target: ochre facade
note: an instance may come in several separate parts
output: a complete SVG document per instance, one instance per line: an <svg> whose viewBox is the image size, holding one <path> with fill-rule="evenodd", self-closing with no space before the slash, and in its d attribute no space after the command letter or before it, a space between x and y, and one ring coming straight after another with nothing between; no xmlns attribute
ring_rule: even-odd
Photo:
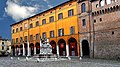
<svg viewBox="0 0 120 67"><path fill-rule="evenodd" d="M25 50L27 51L32 50L32 49L34 46L34 54L36 54L37 50L38 48L39 50L39 45L37 48L37 43L39 44L40 43L40 39L43 39L44 41L43 35L44 31L46 33L45 36L46 34L46 39L49 39L49 43L51 43L55 44L55 48L54 47L53 45L53 51L54 49L56 50L55 55L56 54L60 54L62 56L68 56L68 54L72 56L72 55L75 56L79 56L79 49L78 45L79 47L78 38L79 40L78 35L78 25L77 8L77 1L69 1L67 2L66 2L60 5L48 10L34 16L24 20L12 25L11 28L12 26L12 36L13 46L14 44L13 48L17 48L13 51L16 52L18 52L17 56L18 54L22 55L23 54ZM50 31L54 31L53 37L50 37ZM62 19L59 19L58 15L60 15L58 14L62 13ZM54 19L51 23L50 21L50 17L54 16ZM24 46L25 48L24 50L23 45L24 43L29 44L27 47L25 47L25 44ZM63 29L63 32L60 33L59 34L59 29ZM70 17L69 15L69 10L72 10ZM71 35L71 27L73 27L73 32ZM46 19L45 24L43 24L43 20ZM40 22L38 24L40 25L36 26L36 22ZM60 44L62 44L63 42L63 47L60 46ZM29 49L25 49L29 47L28 46L31 48L28 50ZM40 36L36 36L37 33ZM25 37L27 37L27 41L24 40L26 40ZM70 46L69 44L74 44ZM72 49L67 49L70 47ZM26 54L24 55L26 55L30 54L28 53ZM22 30L19 29L22 27ZM15 30L18 28L18 31ZM22 38L22 41L19 39ZM57 45L59 48L57 49ZM32 48L31 43L33 46ZM60 50L58 51L57 51L58 49ZM30 51L31 54L32 51ZM62 35L60 34L62 33ZM31 39L32 37L32 41ZM36 39L37 38L39 39ZM67 53L68 52L70 53ZM15 56L15 53L14 54Z"/></svg>

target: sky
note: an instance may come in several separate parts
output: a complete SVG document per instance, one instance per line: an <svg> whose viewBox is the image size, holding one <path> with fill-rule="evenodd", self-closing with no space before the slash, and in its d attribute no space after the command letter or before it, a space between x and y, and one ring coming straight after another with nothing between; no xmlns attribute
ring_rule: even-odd
<svg viewBox="0 0 120 67"><path fill-rule="evenodd" d="M19 22L19 21L34 15L46 10L58 5L59 4L60 4L69 0L0 0L0 36L2 36L2 38L9 39L11 39L11 29L10 25L14 23Z"/></svg>

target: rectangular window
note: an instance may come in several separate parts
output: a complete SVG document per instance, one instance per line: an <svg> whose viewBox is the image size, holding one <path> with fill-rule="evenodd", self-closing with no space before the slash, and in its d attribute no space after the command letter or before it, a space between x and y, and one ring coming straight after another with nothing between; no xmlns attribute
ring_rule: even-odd
<svg viewBox="0 0 120 67"><path fill-rule="evenodd" d="M84 18L82 21L82 26L86 26L86 20Z"/></svg>
<svg viewBox="0 0 120 67"><path fill-rule="evenodd" d="M4 42L2 42L2 45L4 45Z"/></svg>
<svg viewBox="0 0 120 67"><path fill-rule="evenodd" d="M81 8L81 12L83 12L81 13L86 12L86 4L84 3L82 3Z"/></svg>
<svg viewBox="0 0 120 67"><path fill-rule="evenodd" d="M76 27L72 26L70 28L70 34L74 34L75 32L75 28Z"/></svg>
<svg viewBox="0 0 120 67"><path fill-rule="evenodd" d="M73 9L72 9L68 11L68 16L73 16L74 14L74 13Z"/></svg>
<svg viewBox="0 0 120 67"><path fill-rule="evenodd" d="M30 35L30 41L33 41L33 35Z"/></svg>
<svg viewBox="0 0 120 67"><path fill-rule="evenodd" d="M59 13L61 14L58 14L58 20L63 19L63 13Z"/></svg>
<svg viewBox="0 0 120 67"><path fill-rule="evenodd" d="M4 50L4 46L2 46L2 50Z"/></svg>
<svg viewBox="0 0 120 67"><path fill-rule="evenodd" d="M39 38L39 34L36 34L36 40L39 40L40 36Z"/></svg>
<svg viewBox="0 0 120 67"><path fill-rule="evenodd" d="M36 24L36 26L39 26L39 21L37 21Z"/></svg>
<svg viewBox="0 0 120 67"><path fill-rule="evenodd" d="M27 42L27 36L25 36L24 39L25 42Z"/></svg>
<svg viewBox="0 0 120 67"><path fill-rule="evenodd" d="M18 38L16 38L16 43L18 43Z"/></svg>
<svg viewBox="0 0 120 67"><path fill-rule="evenodd" d="M20 31L22 31L22 27L20 27Z"/></svg>
<svg viewBox="0 0 120 67"><path fill-rule="evenodd" d="M31 22L30 27L31 28L33 28L33 24Z"/></svg>
<svg viewBox="0 0 120 67"><path fill-rule="evenodd" d="M100 23L102 20L102 18L100 18Z"/></svg>
<svg viewBox="0 0 120 67"><path fill-rule="evenodd" d="M94 18L94 23L96 23L96 20Z"/></svg>
<svg viewBox="0 0 120 67"><path fill-rule="evenodd" d="M18 32L18 28L16 28L16 32Z"/></svg>
<svg viewBox="0 0 120 67"><path fill-rule="evenodd" d="M58 36L64 36L64 29L62 28L63 29L59 29L58 32Z"/></svg>
<svg viewBox="0 0 120 67"><path fill-rule="evenodd" d="M12 32L14 33L14 31L15 33L14 28Z"/></svg>
<svg viewBox="0 0 120 67"><path fill-rule="evenodd" d="M50 36L51 38L54 37L54 31L50 31Z"/></svg>
<svg viewBox="0 0 120 67"><path fill-rule="evenodd" d="M49 22L54 22L54 16L52 16L49 18Z"/></svg>
<svg viewBox="0 0 120 67"><path fill-rule="evenodd" d="M20 38L20 42L23 42L23 40L21 36Z"/></svg>
<svg viewBox="0 0 120 67"><path fill-rule="evenodd" d="M45 31L42 35L42 36L45 40L46 36L46 32Z"/></svg>
<svg viewBox="0 0 120 67"><path fill-rule="evenodd" d="M43 19L42 21L42 25L46 24L46 19Z"/></svg>

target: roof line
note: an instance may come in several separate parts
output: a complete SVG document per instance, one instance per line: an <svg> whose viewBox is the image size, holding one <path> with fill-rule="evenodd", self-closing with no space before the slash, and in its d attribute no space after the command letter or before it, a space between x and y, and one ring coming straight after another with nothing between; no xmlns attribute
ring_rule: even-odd
<svg viewBox="0 0 120 67"><path fill-rule="evenodd" d="M16 23L14 23L11 25L9 26L12 26L20 23L25 20L27 20L31 18L44 13L56 8L62 5L73 1L78 1L76 0L70 0L68 1L67 1L58 5L54 7L44 11L32 16L28 18L22 20Z"/></svg>

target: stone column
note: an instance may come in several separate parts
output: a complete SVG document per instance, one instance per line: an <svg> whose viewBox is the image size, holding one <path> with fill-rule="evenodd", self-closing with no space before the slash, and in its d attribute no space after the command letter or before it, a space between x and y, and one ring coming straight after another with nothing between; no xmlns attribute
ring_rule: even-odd
<svg viewBox="0 0 120 67"><path fill-rule="evenodd" d="M66 45L66 57L69 57L69 47L70 46Z"/></svg>
<svg viewBox="0 0 120 67"><path fill-rule="evenodd" d="M105 5L107 5L107 0L105 0Z"/></svg>
<svg viewBox="0 0 120 67"><path fill-rule="evenodd" d="M36 55L36 47L34 47L34 55Z"/></svg>
<svg viewBox="0 0 120 67"><path fill-rule="evenodd" d="M25 56L25 51L24 42L23 45L23 56Z"/></svg>
<svg viewBox="0 0 120 67"><path fill-rule="evenodd" d="M59 45L57 45L57 55L59 58Z"/></svg>
<svg viewBox="0 0 120 67"><path fill-rule="evenodd" d="M41 40L40 39L40 49L42 45ZM40 51L41 53L41 48ZM36 47L36 49L37 49L37 48Z"/></svg>
<svg viewBox="0 0 120 67"><path fill-rule="evenodd" d="M82 44L80 40L80 57L84 56L83 55L82 50Z"/></svg>
<svg viewBox="0 0 120 67"><path fill-rule="evenodd" d="M26 56L30 56L30 49L29 42L27 42L27 43L28 55Z"/></svg>

